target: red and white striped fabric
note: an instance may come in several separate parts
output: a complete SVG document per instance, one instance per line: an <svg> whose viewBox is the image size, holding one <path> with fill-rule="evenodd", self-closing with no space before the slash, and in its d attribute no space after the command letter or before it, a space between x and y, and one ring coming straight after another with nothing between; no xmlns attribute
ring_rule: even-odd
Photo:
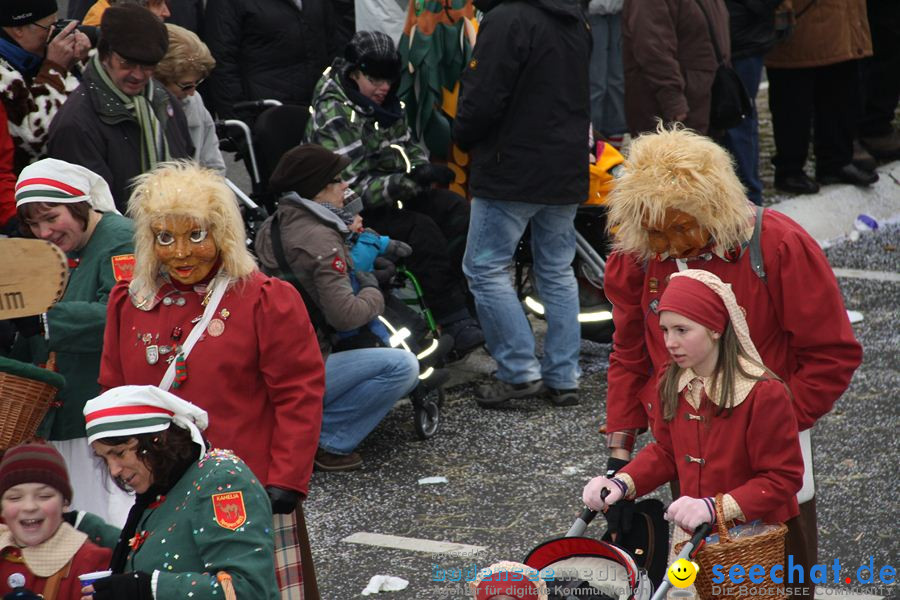
<svg viewBox="0 0 900 600"><path fill-rule="evenodd" d="M61 204L81 202L88 202L94 210L101 212L113 212L118 213L108 184L102 177L84 167L56 159L48 158L33 163L23 169L16 183L15 194L17 208L28 203L48 203Z"/></svg>

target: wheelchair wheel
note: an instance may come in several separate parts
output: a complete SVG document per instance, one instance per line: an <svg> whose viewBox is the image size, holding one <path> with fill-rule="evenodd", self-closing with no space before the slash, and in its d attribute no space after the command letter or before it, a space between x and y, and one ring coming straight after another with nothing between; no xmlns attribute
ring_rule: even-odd
<svg viewBox="0 0 900 600"><path fill-rule="evenodd" d="M432 437L440 430L441 424L441 409L445 395L443 388L430 390L425 396L413 398L414 418L414 424L417 437L421 440L426 440Z"/></svg>

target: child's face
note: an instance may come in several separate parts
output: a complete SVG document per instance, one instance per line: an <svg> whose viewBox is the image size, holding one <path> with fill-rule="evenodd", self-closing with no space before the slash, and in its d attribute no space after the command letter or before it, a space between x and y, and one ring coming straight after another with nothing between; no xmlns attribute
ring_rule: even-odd
<svg viewBox="0 0 900 600"><path fill-rule="evenodd" d="M9 528L17 543L26 546L35 546L45 541L55 534L62 521L62 512L67 506L60 491L43 483L23 483L10 488L4 493L0 502L3 520Z"/></svg>
<svg viewBox="0 0 900 600"><path fill-rule="evenodd" d="M699 376L711 376L715 368L718 356L718 341L720 334L711 331L704 326L686 317L670 311L663 311L660 315L660 327L663 333L666 347L673 361L681 368L692 368Z"/></svg>

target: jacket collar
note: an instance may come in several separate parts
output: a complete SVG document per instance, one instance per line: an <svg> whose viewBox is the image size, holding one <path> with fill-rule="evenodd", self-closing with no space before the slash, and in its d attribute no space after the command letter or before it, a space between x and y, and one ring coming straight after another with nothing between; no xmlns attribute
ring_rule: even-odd
<svg viewBox="0 0 900 600"><path fill-rule="evenodd" d="M678 380L678 391L684 392L689 402L696 410L700 406L701 390L705 391L707 396L713 404L720 407L726 405L725 401L716 390L711 389L712 377L706 377L698 375L690 368L682 370ZM758 380L753 378L747 378L737 371L734 382L734 398L733 407L739 406L747 397ZM755 377L761 377L766 373L763 369L741 357L739 361L744 371Z"/></svg>
<svg viewBox="0 0 900 600"><path fill-rule="evenodd" d="M39 545L19 548L23 559L29 570L39 577L49 577L63 568L80 548L87 538L86 534L76 530L64 521L51 537ZM10 547L18 547L7 525L0 525L0 550Z"/></svg>
<svg viewBox="0 0 900 600"><path fill-rule="evenodd" d="M288 205L292 205L304 208L326 224L333 226L342 234L348 234L349 230L346 224L336 214L320 204L312 200L301 197L295 192L287 192L280 197L279 202L279 206Z"/></svg>
<svg viewBox="0 0 900 600"><path fill-rule="evenodd" d="M132 111L124 106L118 99L111 96L107 98L108 92L104 92L104 87L96 70L94 62L90 61L84 72L84 79L93 108L103 122L113 124L128 120L137 121ZM150 88L149 101L155 115L160 122L160 127L164 130L166 121L170 115L170 103L168 94L157 80L151 79L147 84Z"/></svg>

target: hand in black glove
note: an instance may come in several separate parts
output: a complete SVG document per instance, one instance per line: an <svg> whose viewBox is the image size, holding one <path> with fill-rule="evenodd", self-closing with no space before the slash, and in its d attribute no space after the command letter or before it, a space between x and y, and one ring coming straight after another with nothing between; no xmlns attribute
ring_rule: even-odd
<svg viewBox="0 0 900 600"><path fill-rule="evenodd" d="M17 587L3 596L3 600L42 600L43 596L35 593L23 587Z"/></svg>
<svg viewBox="0 0 900 600"><path fill-rule="evenodd" d="M360 291L365 288L370 287L375 288L379 288L379 284L378 280L374 274L370 272L357 270L354 273L358 283Z"/></svg>
<svg viewBox="0 0 900 600"><path fill-rule="evenodd" d="M604 514L608 524L608 531L611 535L620 534L627 535L632 529L633 516L635 511L635 504L634 500L622 499L609 507ZM630 461L611 457L608 459L606 477L610 478L620 469L626 465Z"/></svg>
<svg viewBox="0 0 900 600"><path fill-rule="evenodd" d="M374 261L374 267L373 274L381 286L389 283L396 273L396 267L393 262L383 257L376 257Z"/></svg>
<svg viewBox="0 0 900 600"><path fill-rule="evenodd" d="M18 332L20 336L26 338L42 334L42 326L40 316L29 316L12 319L10 320Z"/></svg>
<svg viewBox="0 0 900 600"><path fill-rule="evenodd" d="M74 510L70 511L63 511L62 516L63 521L74 527L76 523L78 515L78 510Z"/></svg>
<svg viewBox="0 0 900 600"><path fill-rule="evenodd" d="M406 176L406 174L395 174L390 177L385 191L391 202L408 202L414 199L422 190L421 186Z"/></svg>
<svg viewBox="0 0 900 600"><path fill-rule="evenodd" d="M300 499L299 494L291 490L287 490L273 486L268 486L265 488L272 505L272 512L275 514L290 514L295 510Z"/></svg>
<svg viewBox="0 0 900 600"><path fill-rule="evenodd" d="M134 600L153 600L153 594L151 588L151 574L141 571L113 575L97 580L93 583L95 600L119 600L123 599Z"/></svg>
<svg viewBox="0 0 900 600"><path fill-rule="evenodd" d="M427 163L413 168L409 175L410 178L422 187L427 187L433 184L448 185L455 179L455 174L450 168L445 165Z"/></svg>
<svg viewBox="0 0 900 600"><path fill-rule="evenodd" d="M389 260L394 260L407 257L411 255L413 251L410 245L402 241L391 239L388 244L384 254Z"/></svg>

